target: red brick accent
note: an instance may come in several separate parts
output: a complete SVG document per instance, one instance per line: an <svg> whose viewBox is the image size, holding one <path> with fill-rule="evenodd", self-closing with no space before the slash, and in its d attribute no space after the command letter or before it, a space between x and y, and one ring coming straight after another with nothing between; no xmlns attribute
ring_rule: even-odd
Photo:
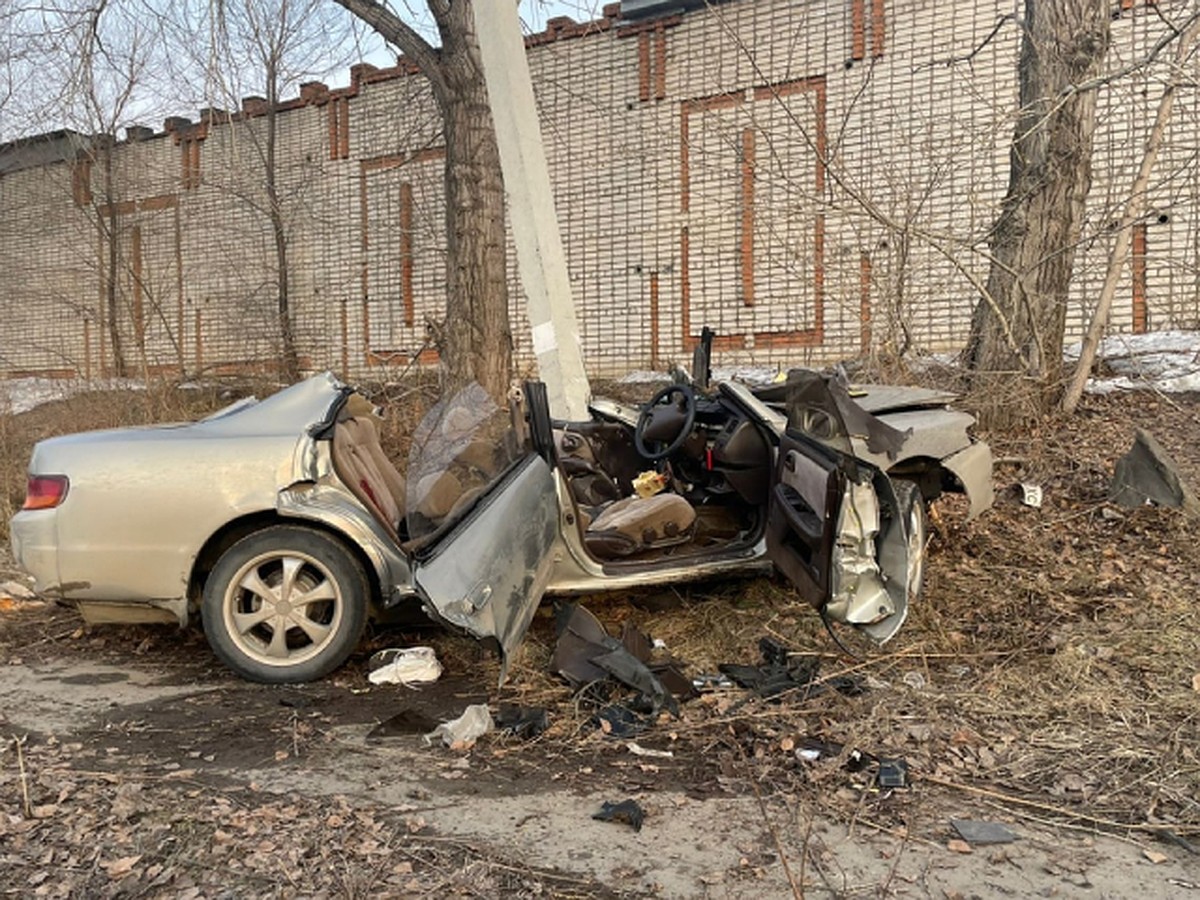
<svg viewBox="0 0 1200 900"><path fill-rule="evenodd" d="M753 128L745 128L742 135L741 190L741 241L740 239L742 297L743 303L748 307L754 306L754 226L755 134Z"/></svg>
<svg viewBox="0 0 1200 900"><path fill-rule="evenodd" d="M413 196L411 182L402 182L399 189L400 209L399 213L401 281L402 298L404 307L405 325L410 328L414 326L415 312L413 290Z"/></svg>
<svg viewBox="0 0 1200 900"><path fill-rule="evenodd" d="M1136 334L1146 333L1148 325L1147 312L1146 273L1147 231L1145 223L1133 225L1131 245L1132 313L1132 331Z"/></svg>
<svg viewBox="0 0 1200 900"><path fill-rule="evenodd" d="M194 311L195 351L195 367L197 372L202 371L204 358L203 345L203 316L201 307L197 304Z"/></svg>
<svg viewBox="0 0 1200 900"><path fill-rule="evenodd" d="M329 155L330 160L345 159L349 158L349 131L350 127L349 104L348 98L343 96L332 99L327 105L328 127Z"/></svg>
<svg viewBox="0 0 1200 900"><path fill-rule="evenodd" d="M201 184L200 145L202 139L194 136L184 136L179 141L181 156L181 186L185 189L195 189Z"/></svg>
<svg viewBox="0 0 1200 900"><path fill-rule="evenodd" d="M646 103L650 98L651 78L650 32L642 32L639 36L638 44L639 100Z"/></svg>
<svg viewBox="0 0 1200 900"><path fill-rule="evenodd" d="M98 211L101 216L112 216L114 212L118 215L128 215L136 212L157 211L178 207L178 195L172 194L166 194L138 200L124 201L112 206L106 204L99 207Z"/></svg>
<svg viewBox="0 0 1200 900"><path fill-rule="evenodd" d="M886 43L886 11L885 6L886 0L873 0L872 13L872 57L877 59L883 57Z"/></svg>
<svg viewBox="0 0 1200 900"><path fill-rule="evenodd" d="M327 85L318 81L308 82L300 84L300 99L303 103L308 104L318 102L325 99L329 93L329 89Z"/></svg>
<svg viewBox="0 0 1200 900"><path fill-rule="evenodd" d="M143 277L143 264L142 233L140 225L134 225L131 230L131 261L133 286L132 314L136 343L138 347L143 347L145 343L146 315L145 304L145 289Z"/></svg>
<svg viewBox="0 0 1200 900"><path fill-rule="evenodd" d="M850 59L857 61L864 60L866 52L866 38L865 34L866 24L865 0L851 0L852 38Z"/></svg>
<svg viewBox="0 0 1200 900"><path fill-rule="evenodd" d="M657 100L666 99L666 36L664 26L660 22L655 32L654 81L655 86L654 93Z"/></svg>
<svg viewBox="0 0 1200 900"><path fill-rule="evenodd" d="M870 255L867 251L862 251L860 255L860 349L863 354L869 353L872 343L872 316L871 299L872 261Z"/></svg>
<svg viewBox="0 0 1200 900"><path fill-rule="evenodd" d="M359 161L359 193L362 260L360 274L360 293L362 308L362 347L367 365L379 365L384 357L390 358L401 351L372 350L370 343L370 312L369 308L370 282L368 255L370 244L367 178L371 173L399 168L407 164L444 159L445 147L429 147L406 153L388 154ZM415 305L412 284L413 260L412 241L413 230L412 221L413 200L411 182L403 182L400 188L400 238L402 294L405 311L405 324L412 328L415 323Z"/></svg>
<svg viewBox="0 0 1200 900"><path fill-rule="evenodd" d="M761 100L810 91L815 94L814 109L816 124L814 173L814 189L818 194L824 191L826 144L826 82L822 75L777 84L756 86L752 91L728 92L708 97L688 99L681 102L681 211L686 214L690 209L689 142L689 118L692 112L736 107L750 97ZM824 342L825 221L822 213L814 216L813 249L813 317L811 327L778 332L761 332L720 335L713 341L716 349L742 349L752 344L756 347L796 347L819 346ZM690 302L689 241L688 226L681 228L681 266L680 279L682 342L684 351L693 349L700 339L692 334ZM745 189L745 172L743 168L743 193ZM743 289L746 274L743 267Z"/></svg>
<svg viewBox="0 0 1200 900"><path fill-rule="evenodd" d="M72 163L72 191L74 204L81 207L91 204L93 198L91 186L92 159L88 154L81 152Z"/></svg>
<svg viewBox="0 0 1200 900"><path fill-rule="evenodd" d="M658 272L650 273L649 287L650 337L650 369L657 369L659 364L660 318L660 302L659 298L660 278Z"/></svg>

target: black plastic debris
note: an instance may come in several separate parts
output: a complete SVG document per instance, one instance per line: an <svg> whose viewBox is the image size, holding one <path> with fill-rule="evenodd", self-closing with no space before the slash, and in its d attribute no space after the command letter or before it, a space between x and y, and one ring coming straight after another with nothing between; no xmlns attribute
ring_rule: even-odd
<svg viewBox="0 0 1200 900"><path fill-rule="evenodd" d="M616 822L627 824L640 832L645 818L645 813L641 806L633 798L615 803L604 800L601 810L592 816L593 820Z"/></svg>
<svg viewBox="0 0 1200 900"><path fill-rule="evenodd" d="M678 701L648 665L652 644L646 636L627 623L620 641L612 637L590 611L576 604L569 604L558 611L558 637L551 663L551 670L563 677L576 689L610 677L636 691L645 701L651 714L666 708L674 717L679 715Z"/></svg>
<svg viewBox="0 0 1200 900"><path fill-rule="evenodd" d="M549 728L549 716L546 708L502 705L493 717L496 728L503 734L523 739L531 739L540 735Z"/></svg>
<svg viewBox="0 0 1200 900"><path fill-rule="evenodd" d="M1166 507L1181 507L1191 516L1200 516L1200 501L1186 483L1182 481L1177 464L1151 434L1139 428L1136 432L1133 446L1116 464L1109 492L1110 497L1117 505L1127 508L1135 508L1148 503Z"/></svg>
<svg viewBox="0 0 1200 900"><path fill-rule="evenodd" d="M845 765L845 769L852 773L862 772L877 761L876 757L859 749L855 748L849 752Z"/></svg>
<svg viewBox="0 0 1200 900"><path fill-rule="evenodd" d="M950 824L963 840L972 845L980 845L1010 843L1016 840L1017 835L1001 823L982 820L962 820L951 818Z"/></svg>
<svg viewBox="0 0 1200 900"><path fill-rule="evenodd" d="M778 698L782 695L800 691L803 699L828 690L833 690L851 696L863 693L865 688L861 680L847 676L840 676L815 684L820 665L818 657L799 657L786 645L772 637L764 637L758 642L762 663L756 666L733 663L720 664L719 671L738 685L754 692L765 699Z"/></svg>
<svg viewBox="0 0 1200 900"><path fill-rule="evenodd" d="M876 782L880 788L887 789L904 788L908 787L908 763L903 759L880 759Z"/></svg>
<svg viewBox="0 0 1200 900"><path fill-rule="evenodd" d="M428 733L439 725L439 721L428 714L411 709L404 709L389 718L378 723L366 736L366 741L377 741L399 736L422 734Z"/></svg>

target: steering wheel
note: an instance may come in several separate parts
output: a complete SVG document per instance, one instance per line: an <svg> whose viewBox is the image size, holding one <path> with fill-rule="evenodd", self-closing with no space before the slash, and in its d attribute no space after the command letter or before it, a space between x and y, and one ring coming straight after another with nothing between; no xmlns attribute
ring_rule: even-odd
<svg viewBox="0 0 1200 900"><path fill-rule="evenodd" d="M658 391L641 412L634 433L634 443L638 452L643 458L654 461L665 458L680 448L690 435L695 420L697 403L693 388L684 384L672 384Z"/></svg>

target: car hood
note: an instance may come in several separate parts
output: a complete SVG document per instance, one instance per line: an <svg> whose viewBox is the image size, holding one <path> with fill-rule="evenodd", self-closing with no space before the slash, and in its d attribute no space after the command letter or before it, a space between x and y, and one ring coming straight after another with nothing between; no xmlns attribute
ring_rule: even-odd
<svg viewBox="0 0 1200 900"><path fill-rule="evenodd" d="M875 384L855 384L848 386L848 394L861 409L874 415L909 410L943 407L958 398L954 393L919 387ZM810 370L794 369L789 371L785 381L753 388L752 393L762 402L770 404L783 404L788 401L791 390L798 382L812 378L816 374Z"/></svg>

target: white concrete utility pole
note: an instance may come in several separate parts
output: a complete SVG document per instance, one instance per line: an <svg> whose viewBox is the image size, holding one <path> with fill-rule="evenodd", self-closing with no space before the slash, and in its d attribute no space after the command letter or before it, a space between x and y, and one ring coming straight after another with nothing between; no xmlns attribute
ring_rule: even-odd
<svg viewBox="0 0 1200 900"><path fill-rule="evenodd" d="M517 0L475 0L472 4L491 110L495 126L517 258L519 278L525 295L540 378L546 385L552 416L572 421L587 420L590 389L583 363L581 343L521 28Z"/></svg>

